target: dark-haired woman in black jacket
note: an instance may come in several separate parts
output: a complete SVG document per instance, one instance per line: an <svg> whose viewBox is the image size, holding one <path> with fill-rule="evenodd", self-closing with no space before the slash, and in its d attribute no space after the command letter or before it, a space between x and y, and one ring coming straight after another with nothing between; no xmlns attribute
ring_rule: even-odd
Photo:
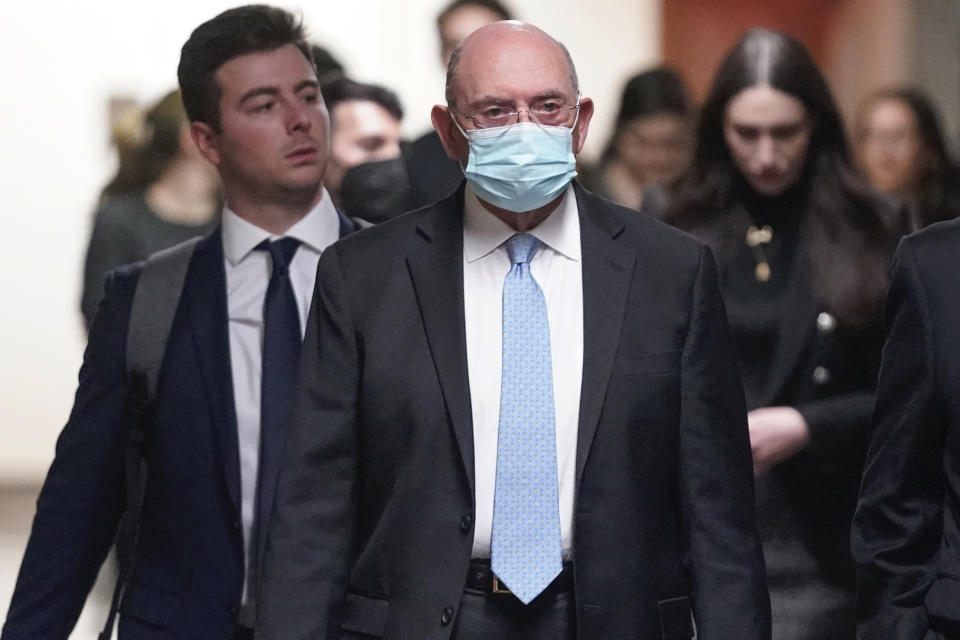
<svg viewBox="0 0 960 640"><path fill-rule="evenodd" d="M760 29L748 32L724 59L702 111L695 162L667 219L710 243L716 255L745 389L756 477L758 516L768 570L775 640L854 638L853 565L849 550L849 526L856 498L882 340L880 312L887 284L888 260L901 229L901 215L872 192L851 168L841 120L825 80L802 45L786 34Z"/></svg>

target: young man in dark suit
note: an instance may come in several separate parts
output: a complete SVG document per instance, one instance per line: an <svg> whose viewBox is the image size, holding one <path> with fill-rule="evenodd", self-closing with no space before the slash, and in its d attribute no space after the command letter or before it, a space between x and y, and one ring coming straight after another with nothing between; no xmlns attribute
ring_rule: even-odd
<svg viewBox="0 0 960 640"><path fill-rule="evenodd" d="M328 150L328 118L301 25L286 11L259 5L228 10L197 28L183 47L178 75L193 137L203 155L219 170L226 203L220 226L195 246L169 337L147 433L144 455L149 471L132 574L121 607L119 637L124 640L161 637L210 640L251 637L255 585L295 380L296 363L321 251L353 227L338 215L322 185ZM132 302L142 263L117 270L111 277L89 339L74 406L40 496L36 518L2 636L3 640L68 638L99 568L113 541L124 504L124 448L137 417L131 409L125 349Z"/></svg>
<svg viewBox="0 0 960 640"><path fill-rule="evenodd" d="M930 640L960 637L960 356L960 294L956 275L960 269L960 221L935 224L902 240L898 248L887 305L887 341L884 349L873 419L873 433L864 471L852 534L852 550L858 566L857 593L858 635L863 639Z"/></svg>
<svg viewBox="0 0 960 640"><path fill-rule="evenodd" d="M477 29L450 58L446 105L433 108L433 122L448 153L464 167L468 183L445 200L340 242L322 257L301 375L301 390L285 453L260 595L257 637L272 640L375 637L432 639L690 638L695 620L700 638L769 639L769 606L753 509L752 471L744 403L711 254L706 247L680 232L589 194L570 181L593 114L593 101L579 97L576 74L566 49L541 30L519 22L500 22Z"/></svg>

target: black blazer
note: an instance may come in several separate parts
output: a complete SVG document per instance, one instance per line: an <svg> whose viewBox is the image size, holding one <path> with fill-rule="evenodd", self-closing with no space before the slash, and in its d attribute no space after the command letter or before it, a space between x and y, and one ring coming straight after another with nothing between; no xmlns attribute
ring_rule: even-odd
<svg viewBox="0 0 960 640"><path fill-rule="evenodd" d="M156 405L146 444L149 479L144 501L134 574L122 603L118 635L125 640L164 637L201 640L232 639L239 609L244 573L238 440L230 364L226 285L221 235L219 228L196 245L172 327L158 383ZM67 639L115 536L124 501L124 446L134 417L129 410L125 358L126 336L132 301L142 262L115 270L108 279L105 296L90 333L73 410L57 444L56 454L41 492L32 531L2 635L3 640ZM279 460L264 461L266 472L276 477ZM341 217L341 233L352 231L352 223Z"/></svg>
<svg viewBox="0 0 960 640"><path fill-rule="evenodd" d="M960 289L956 280L960 269L960 220L936 224L900 241L886 312L888 336L884 351L873 423L873 435L865 467L852 536L852 548L858 567L858 625L861 638L906 640L960 637Z"/></svg>
<svg viewBox="0 0 960 640"><path fill-rule="evenodd" d="M462 251L463 187L444 200L338 243L322 257L301 372L301 391L281 474L260 595L259 638L271 639L374 637L423 640L449 638L465 583L473 539L474 455L463 312ZM584 310L584 364L577 450L574 561L578 638L688 638L691 607L701 638L769 638L769 609L762 558L753 518L752 472L743 400L712 257L707 248L678 231L576 189L581 228Z"/></svg>

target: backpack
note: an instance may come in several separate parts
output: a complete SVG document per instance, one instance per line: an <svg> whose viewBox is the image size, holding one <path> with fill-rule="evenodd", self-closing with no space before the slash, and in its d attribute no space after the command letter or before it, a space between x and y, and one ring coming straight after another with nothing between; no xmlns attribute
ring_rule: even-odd
<svg viewBox="0 0 960 640"><path fill-rule="evenodd" d="M151 255L147 260L140 274L133 298L126 339L126 370L129 395L129 405L134 417L124 449L124 459L126 486L126 501L117 536L117 545L120 569L107 620L98 640L110 640L121 600L133 573L136 547L148 472L144 450L144 445L156 396L159 373L186 276L195 246L201 238L197 237Z"/></svg>

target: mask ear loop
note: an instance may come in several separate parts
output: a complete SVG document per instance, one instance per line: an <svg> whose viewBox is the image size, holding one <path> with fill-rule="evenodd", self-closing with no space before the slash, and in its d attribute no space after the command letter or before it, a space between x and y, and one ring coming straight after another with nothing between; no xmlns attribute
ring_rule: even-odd
<svg viewBox="0 0 960 640"><path fill-rule="evenodd" d="M451 119L456 127L461 133L467 141L471 140L466 131L462 128L454 115L454 111L448 107L448 113Z"/></svg>
<svg viewBox="0 0 960 640"><path fill-rule="evenodd" d="M578 95L577 100L575 107L576 112L575 115L575 119L573 123L570 127L572 131L576 129L579 117L580 111L580 104L582 95L580 91L578 91Z"/></svg>

